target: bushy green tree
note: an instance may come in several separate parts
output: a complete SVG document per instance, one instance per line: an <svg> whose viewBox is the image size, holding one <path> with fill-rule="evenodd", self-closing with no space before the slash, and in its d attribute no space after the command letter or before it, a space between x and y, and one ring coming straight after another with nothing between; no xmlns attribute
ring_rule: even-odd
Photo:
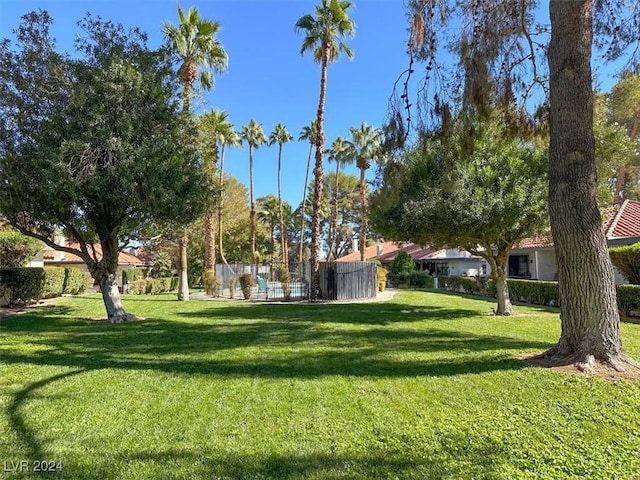
<svg viewBox="0 0 640 480"><path fill-rule="evenodd" d="M406 274L410 273L415 270L415 263L412 258L408 253L404 251L400 251L392 263L391 268L391 274Z"/></svg>
<svg viewBox="0 0 640 480"><path fill-rule="evenodd" d="M510 249L519 240L536 233L547 225L546 157L509 134L498 121L474 124L477 136L469 140L467 126L462 121L450 137L426 142L423 146L410 152L403 166L394 165L387 170L390 176L386 184L373 196L373 221L379 231L389 238L462 248L485 259L490 266L492 279L496 282L498 307L496 314L507 315L512 313L505 271Z"/></svg>
<svg viewBox="0 0 640 480"><path fill-rule="evenodd" d="M24 266L27 261L35 256L43 247L43 243L33 238L23 235L12 229L4 228L0 228L0 267L19 267Z"/></svg>
<svg viewBox="0 0 640 480"><path fill-rule="evenodd" d="M3 43L0 52L2 94L0 98L0 184L0 209L12 225L22 233L40 240L55 249L81 257L101 290L109 321L118 322L128 318L120 298L115 276L119 249L143 234L151 224L171 220L187 223L203 211L202 199L209 194L195 145L196 130L189 118L182 114L176 101L178 86L166 52L147 49L145 35L89 16L79 23L84 33L77 42L80 57L72 59L56 52L54 43L49 34L50 16L42 12L26 15L17 31L18 50L12 50L8 42ZM76 243L75 247L54 244L53 233L59 227ZM101 254L94 250L95 241L101 245Z"/></svg>

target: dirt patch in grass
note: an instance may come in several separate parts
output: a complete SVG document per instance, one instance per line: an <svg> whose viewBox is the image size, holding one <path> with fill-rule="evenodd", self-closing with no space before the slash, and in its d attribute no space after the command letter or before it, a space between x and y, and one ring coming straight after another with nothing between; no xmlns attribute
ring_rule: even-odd
<svg viewBox="0 0 640 480"><path fill-rule="evenodd" d="M0 308L0 320L11 317L26 313L35 308L38 308L44 306L54 305L58 301L60 297L56 297L58 298L43 299L36 302L30 304L10 307L6 306Z"/></svg>
<svg viewBox="0 0 640 480"><path fill-rule="evenodd" d="M618 380L622 379L635 380L640 379L640 369L626 364L625 371L617 371L609 365L596 360L594 366L587 372L580 368L578 364L569 361L566 365L552 365L548 358L539 358L538 354L524 353L515 357L529 365L549 369L555 372L564 374L582 376L588 376L611 380Z"/></svg>

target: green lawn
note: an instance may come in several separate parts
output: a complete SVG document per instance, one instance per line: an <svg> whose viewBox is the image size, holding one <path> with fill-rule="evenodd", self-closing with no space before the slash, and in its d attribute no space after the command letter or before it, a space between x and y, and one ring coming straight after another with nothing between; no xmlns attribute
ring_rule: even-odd
<svg viewBox="0 0 640 480"><path fill-rule="evenodd" d="M640 479L640 383L563 375L523 364L513 357L524 352L540 352L554 343L559 334L558 312L519 306L515 317L498 318L487 315L494 304L481 300L427 292L400 292L392 302L342 305L316 304L269 305L197 301L178 303L173 296L124 298L127 309L145 320L119 325L87 324L86 319L103 315L102 301L96 296L61 299L59 303L1 322L0 336L0 478L133 479L576 479ZM63 472L38 475L28 472L11 473L21 459L32 469L37 459L61 461ZM640 359L640 324L622 324L626 350Z"/></svg>

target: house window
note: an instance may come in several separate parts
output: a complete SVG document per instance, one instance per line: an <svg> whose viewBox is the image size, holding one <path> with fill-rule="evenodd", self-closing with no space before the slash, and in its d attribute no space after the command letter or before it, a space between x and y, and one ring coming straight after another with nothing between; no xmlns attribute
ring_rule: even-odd
<svg viewBox="0 0 640 480"><path fill-rule="evenodd" d="M432 261L427 263L427 270L433 275L448 275L449 271L448 262L440 262Z"/></svg>
<svg viewBox="0 0 640 480"><path fill-rule="evenodd" d="M528 255L513 255L509 256L508 265L508 276L513 277L530 277Z"/></svg>
<svg viewBox="0 0 640 480"><path fill-rule="evenodd" d="M481 268L481 275L485 276L486 274L487 276L487 265L486 263L482 263Z"/></svg>

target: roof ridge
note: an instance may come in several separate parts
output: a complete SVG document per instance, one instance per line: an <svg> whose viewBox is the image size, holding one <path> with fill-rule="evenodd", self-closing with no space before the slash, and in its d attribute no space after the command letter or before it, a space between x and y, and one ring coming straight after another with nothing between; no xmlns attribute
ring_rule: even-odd
<svg viewBox="0 0 640 480"><path fill-rule="evenodd" d="M628 204L629 200L625 199L620 206L609 226L604 236L608 239L613 237L613 233L616 227L622 216L624 210Z"/></svg>

